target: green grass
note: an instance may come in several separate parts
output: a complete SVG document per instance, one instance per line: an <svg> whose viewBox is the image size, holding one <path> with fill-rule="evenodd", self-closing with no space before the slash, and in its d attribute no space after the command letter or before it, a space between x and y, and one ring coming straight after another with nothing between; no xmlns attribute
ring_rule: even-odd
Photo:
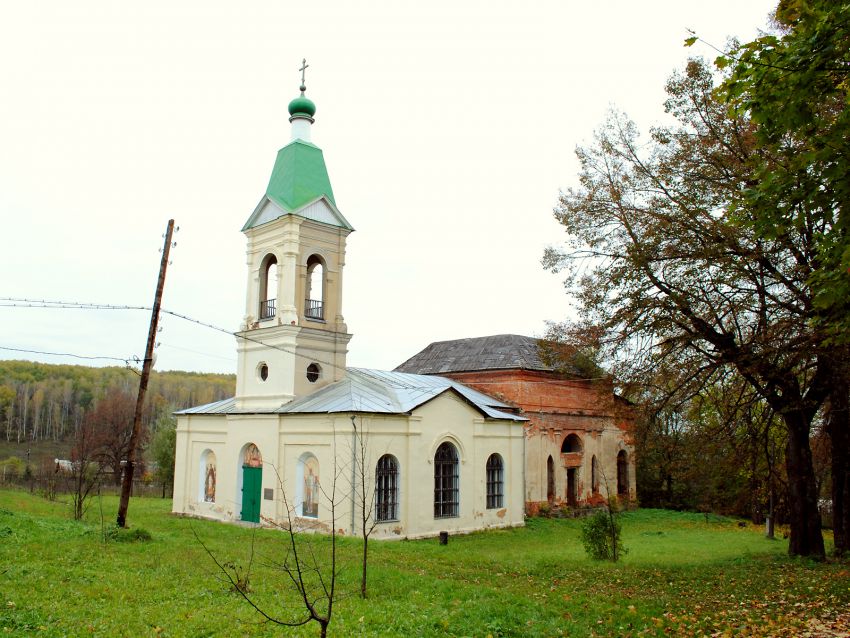
<svg viewBox="0 0 850 638"><path fill-rule="evenodd" d="M532 519L524 529L494 531L453 538L444 547L435 540L370 543L370 598L363 602L357 595L360 544L354 539L340 539L340 591L329 633L334 636L552 636L723 635L799 635L806 630L845 626L849 623L850 581L847 562L819 564L786 557L787 542L765 540L760 529L717 517L643 509L622 515L623 539L630 553L618 564L592 562L585 557L579 539L581 521ZM102 535L98 501L94 500L84 523L69 520L70 506L15 491L0 491L0 636L317 636L317 625L288 630L263 621L230 587L195 537L193 529L220 561L237 563L244 571L255 548L251 577L252 594L273 616L295 618L301 611L279 568L288 538L284 533L173 517L168 500L132 499L129 512L130 532ZM101 503L107 524L114 518L118 502L111 496ZM327 550L327 538L311 538L319 555Z"/></svg>

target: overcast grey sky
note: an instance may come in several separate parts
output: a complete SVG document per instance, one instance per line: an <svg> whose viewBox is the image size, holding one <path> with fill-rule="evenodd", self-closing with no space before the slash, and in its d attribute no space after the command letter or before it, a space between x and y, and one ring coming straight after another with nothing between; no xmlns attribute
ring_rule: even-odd
<svg viewBox="0 0 850 638"><path fill-rule="evenodd" d="M343 309L351 333L349 365L390 369L433 341L501 333L542 334L545 320L561 320L573 311L559 279L539 266L544 246L562 241L563 232L551 215L559 190L576 183L575 145L586 143L612 104L629 114L644 130L662 118L665 79L691 55L716 56L708 47L682 48L689 27L720 47L729 35L750 39L765 25L774 0L692 0L627 2L503 1L258 2L58 1L5 3L0 11L0 215L0 296L136 305L152 304L163 231L170 216L180 227L166 284L163 307L235 331L244 313L246 270L242 226L263 194L278 150L289 138L287 104L298 92L300 59L308 58L307 94L318 105L312 140L323 149L338 206L357 231L349 237ZM0 346L86 355L143 356L149 313L0 307ZM156 368L234 372L236 356L233 337L165 315ZM70 363L81 361L0 350L0 357Z"/></svg>

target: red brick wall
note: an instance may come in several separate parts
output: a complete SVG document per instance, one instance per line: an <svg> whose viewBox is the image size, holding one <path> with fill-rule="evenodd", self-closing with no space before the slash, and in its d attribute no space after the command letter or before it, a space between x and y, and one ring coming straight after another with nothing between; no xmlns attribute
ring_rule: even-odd
<svg viewBox="0 0 850 638"><path fill-rule="evenodd" d="M533 454L529 447L528 471L542 473L538 483L542 480L547 457L551 454L555 460L559 480L555 502L562 502L564 487L561 482L568 467L584 467L584 475L580 475L577 489L579 503L603 502L605 497L591 493L590 485L589 454L579 453L560 454L562 442L571 433L577 434L585 446L596 440L604 427L613 422L622 432L622 441L630 447L630 458L633 453L632 421L626 403L615 398L611 382L605 379L595 380L568 379L549 372L518 370L493 370L487 371L445 373L441 374L517 407L529 421L526 425L526 437L545 442ZM538 487L539 499L546 499L545 488L541 483ZM598 449L595 443L589 449Z"/></svg>
<svg viewBox="0 0 850 638"><path fill-rule="evenodd" d="M520 408L529 418L536 413L550 417L558 415L569 415L580 418L575 420L559 421L562 425L573 421L574 427L581 428L584 421L579 417L613 417L620 422L622 409L614 400L611 383L607 380L584 380L558 378L554 373L520 370L494 370L484 371L443 373L444 375Z"/></svg>

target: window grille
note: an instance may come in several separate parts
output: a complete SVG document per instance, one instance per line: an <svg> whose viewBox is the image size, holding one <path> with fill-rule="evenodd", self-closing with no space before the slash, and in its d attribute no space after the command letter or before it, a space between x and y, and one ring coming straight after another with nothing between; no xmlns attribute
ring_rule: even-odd
<svg viewBox="0 0 850 638"><path fill-rule="evenodd" d="M504 490L503 477L503 462L500 454L492 454L488 459L486 466L486 505L487 509L503 508L503 494Z"/></svg>
<svg viewBox="0 0 850 638"><path fill-rule="evenodd" d="M459 517L459 468L457 451L452 444L447 442L440 445L435 455L434 466L435 487L434 500L434 518Z"/></svg>
<svg viewBox="0 0 850 638"><path fill-rule="evenodd" d="M276 313L276 306L275 308L276 300L274 299L268 299L260 302L259 319L261 320L265 320L274 318Z"/></svg>
<svg viewBox="0 0 850 638"><path fill-rule="evenodd" d="M312 319L320 320L324 319L323 301L319 300L305 299L305 317Z"/></svg>
<svg viewBox="0 0 850 638"><path fill-rule="evenodd" d="M397 460L392 455L384 455L379 459L376 469L376 487L375 496L376 500L375 515L375 520L379 522L398 520L398 493L399 473Z"/></svg>

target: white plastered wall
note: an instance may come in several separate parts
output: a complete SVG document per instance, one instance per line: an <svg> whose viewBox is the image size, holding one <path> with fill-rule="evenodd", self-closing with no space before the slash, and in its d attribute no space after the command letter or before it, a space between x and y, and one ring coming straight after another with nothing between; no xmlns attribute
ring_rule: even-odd
<svg viewBox="0 0 850 638"><path fill-rule="evenodd" d="M367 439L367 489L371 501L376 461L384 454L392 454L399 462L399 520L379 523L373 533L373 538L412 538L436 535L441 531L455 533L487 528L522 525L524 518L523 477L524 463L523 444L524 434L521 422L487 420L456 395L447 391L409 415L356 415L357 426ZM295 524L302 529L328 530L331 526L329 493L334 472L338 472L334 528L345 534L359 534L360 499L351 495L353 431L350 415L265 415L181 415L178 419L177 454L174 501L174 512L232 521L240 520L240 494L241 452L247 443L255 443L263 456L261 521L287 521L287 509L298 508L299 459L308 452L318 459L322 489L317 520L305 518L295 511ZM458 517L435 519L433 513L434 453L442 441L450 441L459 449L460 505ZM500 454L504 463L504 507L497 509L486 509L486 462L492 452ZM215 451L218 466L215 504L200 501L199 465L204 449ZM272 489L273 500L265 500L267 489Z"/></svg>

